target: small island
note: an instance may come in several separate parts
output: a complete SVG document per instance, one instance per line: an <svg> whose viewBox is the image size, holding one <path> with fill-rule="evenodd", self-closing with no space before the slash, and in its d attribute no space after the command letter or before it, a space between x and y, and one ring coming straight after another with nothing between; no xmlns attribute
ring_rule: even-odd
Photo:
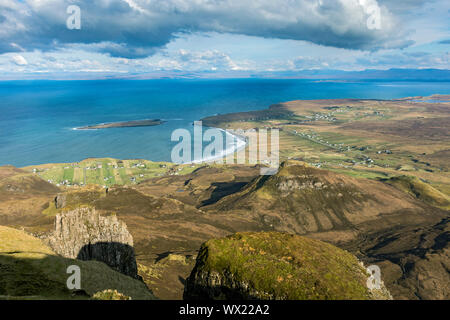
<svg viewBox="0 0 450 320"><path fill-rule="evenodd" d="M102 129L113 128L132 127L153 126L159 125L165 122L159 119L147 119L145 120L139 120L120 122L105 123L94 125L87 126L76 128L78 130Z"/></svg>

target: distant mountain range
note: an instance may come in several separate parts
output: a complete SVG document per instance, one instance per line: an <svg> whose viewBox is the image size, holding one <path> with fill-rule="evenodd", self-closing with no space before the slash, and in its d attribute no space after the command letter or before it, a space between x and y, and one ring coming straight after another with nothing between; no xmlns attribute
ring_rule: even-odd
<svg viewBox="0 0 450 320"><path fill-rule="evenodd" d="M412 81L450 81L450 70L438 69L390 69L386 70L370 69L361 71L324 70L308 70L296 72L287 72L279 73L279 75L288 78L322 79L327 79L334 80L332 79L345 80L383 80L385 79L390 81L395 80L404 81L402 80Z"/></svg>
<svg viewBox="0 0 450 320"><path fill-rule="evenodd" d="M245 71L232 71L224 72L202 71L195 72L185 71L158 71L147 73L94 73L90 72L50 73L5 73L0 76L0 80L79 80L104 79L198 79L257 78L280 79L304 79L350 81L356 80L379 81L387 80L392 81L450 81L450 70L446 69L401 69L397 68L384 70L376 69L369 69L361 71L325 70L278 71L267 71L263 72Z"/></svg>

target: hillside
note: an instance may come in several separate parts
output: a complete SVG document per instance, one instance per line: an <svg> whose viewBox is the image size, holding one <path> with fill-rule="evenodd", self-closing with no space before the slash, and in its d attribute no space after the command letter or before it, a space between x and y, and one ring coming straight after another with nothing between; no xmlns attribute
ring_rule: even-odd
<svg viewBox="0 0 450 320"><path fill-rule="evenodd" d="M382 232L368 232L360 236L355 240L343 246L347 250L353 252L366 263L379 265L382 271L384 282L396 299L406 299L410 300L419 299L431 300L436 299L446 300L450 299L450 221L448 217L434 224L417 226L403 226L394 225L389 229Z"/></svg>
<svg viewBox="0 0 450 320"><path fill-rule="evenodd" d="M142 282L122 274L111 269L103 263L95 261L83 261L64 258L57 255L39 239L32 236L22 231L6 227L0 226L0 299L88 299L96 293L109 289L113 289L133 299L155 299L152 294ZM66 271L69 265L76 265L80 267L81 273L81 291L71 291L67 289L66 282L69 276Z"/></svg>
<svg viewBox="0 0 450 320"><path fill-rule="evenodd" d="M450 197L445 194L434 188L430 185L423 181L415 177L408 176L404 176L393 177L389 179L383 179L382 181L388 184L392 185L405 192L412 195L417 198L431 205L444 209L449 210L450 208Z"/></svg>
<svg viewBox="0 0 450 320"><path fill-rule="evenodd" d="M445 217L445 212L426 205L420 202L391 186L375 180L358 179L308 166L301 162L295 161L284 162L276 175L259 177L247 185L240 191L225 197L205 209L216 211L224 211L237 214L250 216L261 222L263 228L302 234L311 233L326 233L330 231L341 231L341 235L350 237L355 233L361 233L370 230L381 230L388 227L389 222L395 221L404 225L411 225L418 224L428 221L436 222Z"/></svg>
<svg viewBox="0 0 450 320"><path fill-rule="evenodd" d="M187 281L184 295L185 299L277 299L297 300L376 299L391 299L390 294L383 286L378 290L369 290L366 284L369 275L363 266L352 254L326 243L295 235L273 232L265 233L240 233L220 239L210 240L203 244L198 255L196 265Z"/></svg>
<svg viewBox="0 0 450 320"><path fill-rule="evenodd" d="M186 174L176 174L150 178L135 185L122 186L116 185L107 189L97 186L89 186L73 188L62 187L41 197L43 203L41 207L34 206L30 212L27 198L17 198L15 194L0 191L2 197L15 197L13 213L5 216L21 217L20 223L27 231L45 236L52 231L55 217L80 207L92 208L102 216L115 216L125 223L132 238L137 261L138 273L159 299L181 299L185 281L195 264L194 259L200 246L209 239L222 237L239 232L277 231L302 234L347 249L364 262L375 261L388 276L385 283L395 298L400 297L417 298L416 274L405 267L406 261L420 262L426 254L435 254L434 247L426 242L420 255L410 256L418 245L415 240L400 244L385 239L406 239L412 232L419 238L448 216L448 211L435 207L424 199L386 181L351 177L347 175L316 168L299 161L291 160L283 164L278 174L271 176L259 176L259 167L243 165L203 165ZM446 269L439 267L440 262L427 264L422 262L421 268L435 277L445 279ZM418 296L437 299L442 296L440 286L426 285ZM389 241L393 243L389 255L380 254L376 249ZM434 236L438 239L445 239L445 230L436 227ZM449 265L439 250L439 259L445 267ZM29 197L38 197L40 190L29 191ZM433 197L436 193L426 193Z"/></svg>
<svg viewBox="0 0 450 320"><path fill-rule="evenodd" d="M42 215L43 208L51 201L61 189L30 172L10 166L4 166L0 168L0 225L24 226L28 226L32 225L36 226L36 231L40 229L48 229L54 221Z"/></svg>

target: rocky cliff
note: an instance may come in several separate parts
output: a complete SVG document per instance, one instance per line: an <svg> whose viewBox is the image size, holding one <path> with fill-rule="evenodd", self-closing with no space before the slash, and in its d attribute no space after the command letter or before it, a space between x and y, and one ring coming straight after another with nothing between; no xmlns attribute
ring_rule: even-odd
<svg viewBox="0 0 450 320"><path fill-rule="evenodd" d="M59 256L41 240L28 234L21 230L0 226L0 300L6 299L19 300L46 300L115 299L128 299L139 300L156 299L143 282L117 272L101 262L95 261L82 261ZM80 288L70 289L66 286L69 275L67 271L69 266L78 266L80 270Z"/></svg>
<svg viewBox="0 0 450 320"><path fill-rule="evenodd" d="M369 274L361 263L350 253L324 242L286 233L268 232L260 233L239 233L222 239L210 240L202 246L198 255L196 265L186 283L184 295L184 299L275 299L300 300L373 299L393 299L382 282L378 281L379 289L368 289Z"/></svg>
<svg viewBox="0 0 450 320"><path fill-rule="evenodd" d="M137 267L133 245L133 239L127 228L126 224L118 219L115 215L106 216L100 215L94 208L79 208L74 210L61 213L56 215L55 222L55 229L50 235L46 236L46 240L50 247L57 253L67 258L86 260L95 260L103 262L114 269L126 275L137 278Z"/></svg>

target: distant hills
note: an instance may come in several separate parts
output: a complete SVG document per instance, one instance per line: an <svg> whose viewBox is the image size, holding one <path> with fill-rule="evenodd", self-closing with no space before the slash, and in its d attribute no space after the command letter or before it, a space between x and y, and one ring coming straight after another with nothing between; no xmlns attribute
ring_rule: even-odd
<svg viewBox="0 0 450 320"><path fill-rule="evenodd" d="M385 70L373 69L367 69L362 71L323 70L308 70L298 71L276 72L262 73L254 76L273 78L290 78L328 80L375 80L404 81L450 81L450 70L440 69L389 69Z"/></svg>
<svg viewBox="0 0 450 320"><path fill-rule="evenodd" d="M156 79L220 79L243 78L291 79L335 80L347 81L356 80L375 80L380 81L384 80L395 81L450 81L450 70L446 69L418 69L394 68L385 70L379 69L368 69L360 71L327 70L320 70L278 71L230 71L224 72L202 71L157 71L146 73L119 73L109 72L105 73L83 72L59 73L4 73L0 75L0 80L83 80L106 79L131 79L135 80Z"/></svg>

